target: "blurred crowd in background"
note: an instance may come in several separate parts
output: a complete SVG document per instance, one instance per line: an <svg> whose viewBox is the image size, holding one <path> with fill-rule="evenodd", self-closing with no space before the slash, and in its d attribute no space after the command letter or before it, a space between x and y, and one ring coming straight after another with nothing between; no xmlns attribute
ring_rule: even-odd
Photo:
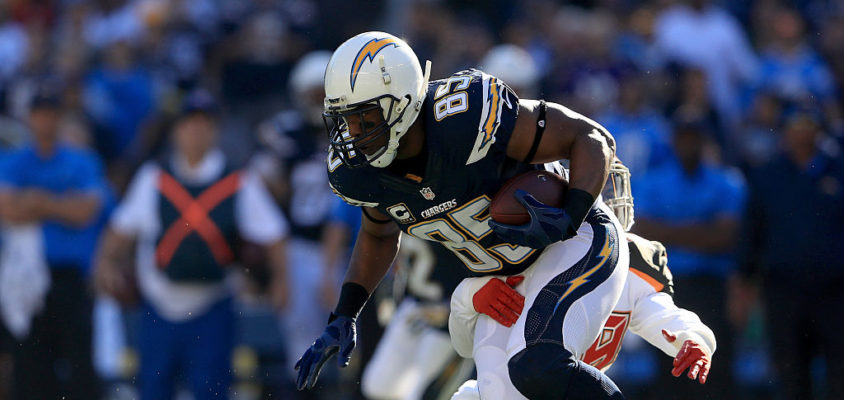
<svg viewBox="0 0 844 400"><path fill-rule="evenodd" d="M322 72L331 50L356 33L378 29L404 37L422 60L432 60L432 79L441 79L461 69L477 67L499 75L524 98L541 98L563 104L603 124L616 138L619 158L631 169L637 221L633 231L666 244L679 306L697 312L718 338L711 381L720 374L724 392L708 398L832 398L843 372L844 346L836 337L843 303L844 258L834 252L844 238L844 176L840 151L844 120L840 87L844 77L844 1L793 1L471 0L242 0L4 0L0 8L0 188L26 192L16 199L41 199L20 180L21 156L45 128L80 156L76 170L54 171L65 179L79 179L77 189L95 192L99 203L89 213L58 218L47 212L39 214L44 225L72 226L78 234L45 236L48 263L59 241L73 253L81 292L92 298L91 311L64 319L72 338L94 340L89 349L99 393L110 399L133 398L139 372L137 352L143 309L94 293L92 279L99 237L134 176L146 161L166 159L174 147L171 132L190 111L208 112L226 163L260 175L286 221L286 279L275 278L264 254L254 244L241 246L238 268L230 269L235 311L231 368L234 398L332 399L361 398L357 378L365 357L342 372L329 370L318 391L299 395L292 389L293 363L319 333L336 298L349 245L356 232L356 210L345 209L328 188L324 164L327 140L321 118ZM630 399L661 399L679 380L670 376L670 359L629 334L611 375ZM0 336L0 399L12 398L16 353L25 339L6 330ZM384 314L392 294L374 295L368 323L361 324L361 354L377 344L378 313ZM73 370L55 354L49 368L61 382ZM13 226L19 216L0 198L0 221ZM211 95L214 106L184 104L198 90ZM44 122L44 110L54 112L55 120ZM64 336L59 326L44 337ZM66 278L52 270L54 284ZM187 377L176 384L190 390ZM90 325L78 333L70 325Z"/></svg>

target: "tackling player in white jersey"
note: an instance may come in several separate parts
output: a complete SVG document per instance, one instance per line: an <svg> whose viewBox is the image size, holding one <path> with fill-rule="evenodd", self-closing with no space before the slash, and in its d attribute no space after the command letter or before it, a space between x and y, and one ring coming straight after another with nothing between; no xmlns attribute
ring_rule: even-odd
<svg viewBox="0 0 844 400"><path fill-rule="evenodd" d="M705 384L716 345L714 334L693 312L677 307L673 301L673 285L663 244L627 233L630 255L630 271L621 296L598 338L584 353L576 355L584 362L605 372L614 363L626 332L630 330L675 359L672 375L679 376L688 369L687 377ZM461 356L474 359L478 369L478 378L483 388L496 387L495 394L484 398L516 400L525 398L509 382L508 375L500 370L486 368L487 365L507 365L494 343L485 343L481 337L500 337L493 331L510 329L490 316L479 313L476 309L488 309L476 293L495 277L466 278L453 293L449 326L454 347ZM632 198L629 194L629 172L619 163L615 163L603 195L606 203L613 208L625 228L629 229L633 222ZM473 400L482 398L477 381L465 382L451 400ZM528 296L516 283L516 290Z"/></svg>

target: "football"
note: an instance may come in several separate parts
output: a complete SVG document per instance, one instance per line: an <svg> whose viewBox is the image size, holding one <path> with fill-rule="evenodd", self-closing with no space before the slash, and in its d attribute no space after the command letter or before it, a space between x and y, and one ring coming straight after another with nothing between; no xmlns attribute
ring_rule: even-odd
<svg viewBox="0 0 844 400"><path fill-rule="evenodd" d="M507 181L495 195L490 204L490 217L495 221L506 224L521 225L529 222L530 218L526 210L514 195L517 189L521 189L532 195L539 201L552 207L561 207L569 184L560 175L544 170L524 172Z"/></svg>

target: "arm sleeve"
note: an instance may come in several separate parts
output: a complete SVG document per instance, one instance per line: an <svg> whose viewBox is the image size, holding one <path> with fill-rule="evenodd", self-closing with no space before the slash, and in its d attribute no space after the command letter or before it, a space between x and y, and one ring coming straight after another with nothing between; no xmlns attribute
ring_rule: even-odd
<svg viewBox="0 0 844 400"><path fill-rule="evenodd" d="M638 290L639 297L634 305L631 315L631 330L671 357L675 357L686 340L691 340L702 345L712 355L716 348L716 342L714 334L699 318L695 313L676 306L668 294L642 288ZM661 333L662 329L666 329L677 335L677 340L670 344ZM638 279L633 276L627 279Z"/></svg>
<svg viewBox="0 0 844 400"><path fill-rule="evenodd" d="M272 197L258 176L248 171L243 171L240 191L235 201L235 214L239 232L246 240L262 245L267 245L282 239L287 236L289 229L286 219L274 202Z"/></svg>
<svg viewBox="0 0 844 400"><path fill-rule="evenodd" d="M110 219L110 227L117 232L128 236L149 235L154 235L158 221L154 216L158 214L156 210L157 206L157 185L159 170L155 164L147 163L139 169L132 181L123 199L113 212Z"/></svg>
<svg viewBox="0 0 844 400"><path fill-rule="evenodd" d="M475 327L480 314L474 309L473 300L474 294L490 280L494 278L493 276L485 276L487 277L468 278L464 279L457 287L453 293L451 299L449 321L448 325L453 347L460 356L466 358L472 358L473 354L474 338Z"/></svg>

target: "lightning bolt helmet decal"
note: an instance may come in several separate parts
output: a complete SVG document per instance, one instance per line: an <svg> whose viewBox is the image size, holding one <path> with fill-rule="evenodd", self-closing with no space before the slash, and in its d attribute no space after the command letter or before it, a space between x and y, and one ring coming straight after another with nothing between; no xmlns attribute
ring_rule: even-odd
<svg viewBox="0 0 844 400"><path fill-rule="evenodd" d="M363 64L367 59L372 62L377 54L386 47L391 45L395 47L399 47L399 43L393 38L389 37L379 39L375 38L367 42L363 45L352 63L350 75L350 86L353 92L354 90L356 79Z"/></svg>

